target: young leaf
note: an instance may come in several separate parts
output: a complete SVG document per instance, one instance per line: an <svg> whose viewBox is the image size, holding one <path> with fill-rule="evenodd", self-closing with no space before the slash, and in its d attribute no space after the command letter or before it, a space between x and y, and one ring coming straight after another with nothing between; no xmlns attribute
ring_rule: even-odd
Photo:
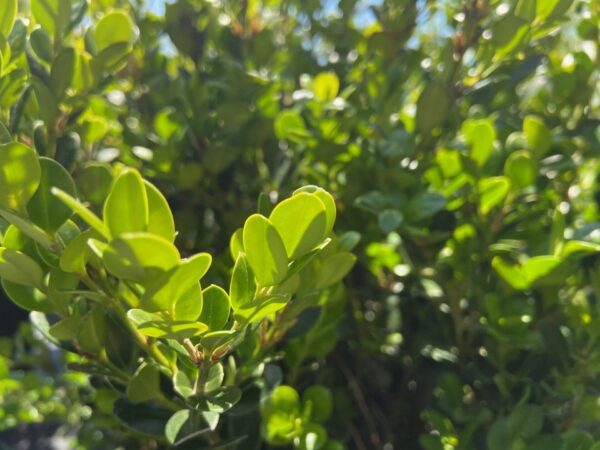
<svg viewBox="0 0 600 450"><path fill-rule="evenodd" d="M320 187L313 185L308 185L294 191L293 196L303 192L309 193L317 196L323 203L325 207L326 211L327 221L327 230L325 234L326 236L330 234L333 229L334 224L336 219L336 206L335 201L332 195L324 189Z"/></svg>
<svg viewBox="0 0 600 450"><path fill-rule="evenodd" d="M0 35L7 37L12 29L17 14L18 4L18 0L4 0L2 5L0 5Z"/></svg>
<svg viewBox="0 0 600 450"><path fill-rule="evenodd" d="M226 324L228 320L230 312L230 300L225 290L218 286L214 285L211 285L203 290L203 308L199 320L208 325L210 331L221 330Z"/></svg>
<svg viewBox="0 0 600 450"><path fill-rule="evenodd" d="M258 282L259 286L269 286L277 284L285 278L287 271L287 259L286 250L280 236L275 228L268 219L258 214L254 214L247 219L244 225L243 232L243 245L246 252L246 258L254 273Z"/></svg>
<svg viewBox="0 0 600 450"><path fill-rule="evenodd" d="M236 261L240 253L244 252L243 243L243 228L238 228L231 237L230 242L229 249L230 247L230 253L232 257L233 261Z"/></svg>
<svg viewBox="0 0 600 450"><path fill-rule="evenodd" d="M172 213L166 200L160 191L145 179L144 182L148 204L148 232L155 234L173 242L175 238L175 226Z"/></svg>
<svg viewBox="0 0 600 450"><path fill-rule="evenodd" d="M250 267L244 254L240 253L234 266L230 286L230 298L231 304L234 310L235 311L253 299L256 289L256 285L254 279L254 275Z"/></svg>
<svg viewBox="0 0 600 450"><path fill-rule="evenodd" d="M210 266L212 258L208 253L200 253L182 261L175 267L156 280L153 284L149 286L141 300L140 307L148 311L171 311L176 302L193 287L198 284L199 280L204 276Z"/></svg>
<svg viewBox="0 0 600 450"><path fill-rule="evenodd" d="M501 176L497 177L493 177L481 179L478 184L478 188L480 193L480 210L483 215L487 215L492 209L503 201L510 189L510 181L505 176Z"/></svg>
<svg viewBox="0 0 600 450"><path fill-rule="evenodd" d="M181 340L201 335L208 330L207 324L191 321L167 321L157 314L147 312L140 309L130 309L127 314L128 319L135 324L139 331L143 334L150 337Z"/></svg>
<svg viewBox="0 0 600 450"><path fill-rule="evenodd" d="M71 209L55 196L51 193L53 188L57 188L73 197L75 196L75 186L73 181L69 174L60 164L49 158L42 157L38 159L41 169L41 177L39 187L27 205L27 210L32 221L48 232L53 233L70 218L73 213Z"/></svg>
<svg viewBox="0 0 600 450"><path fill-rule="evenodd" d="M103 252L102 257L107 269L116 276L125 279L134 281L139 283L146 284L173 268L179 263L179 252L169 241L149 233L125 233L110 242Z"/></svg>
<svg viewBox="0 0 600 450"><path fill-rule="evenodd" d="M188 321L197 321L203 309L203 294L199 283L196 283L176 301L174 308L173 316L175 320Z"/></svg>
<svg viewBox="0 0 600 450"><path fill-rule="evenodd" d="M191 413L187 408L182 410L178 411L172 415L166 424L165 429L165 436L167 440L170 444L174 444L176 441L178 436L190 417Z"/></svg>
<svg viewBox="0 0 600 450"><path fill-rule="evenodd" d="M143 181L141 176L135 169L125 169L116 179L106 200L104 207L104 220L107 227L113 237L116 237L123 233L132 232L139 232L146 231L148 226L148 199Z"/></svg>
<svg viewBox="0 0 600 450"><path fill-rule="evenodd" d="M113 11L101 18L96 25L94 32L94 41L99 52L116 43L131 43L135 35L134 25L128 14L123 11Z"/></svg>
<svg viewBox="0 0 600 450"><path fill-rule="evenodd" d="M289 259L295 259L307 253L323 240L327 231L327 217L325 204L315 195L302 192L283 201L276 206L270 216L270 221L279 233L285 246Z"/></svg>
<svg viewBox="0 0 600 450"><path fill-rule="evenodd" d="M41 169L35 151L28 146L14 142L9 144L0 145L0 207L25 214L26 210L26 205L37 189L39 185L41 177Z"/></svg>
<svg viewBox="0 0 600 450"><path fill-rule="evenodd" d="M336 98L338 94L340 82L336 74L332 72L320 72L314 79L312 88L316 99L320 101L330 101Z"/></svg>
<svg viewBox="0 0 600 450"><path fill-rule="evenodd" d="M333 408L333 398L330 390L323 386L317 385L313 385L306 389L302 394L302 398L305 409L310 402L310 418L318 422L325 422L330 418Z"/></svg>
<svg viewBox="0 0 600 450"><path fill-rule="evenodd" d="M258 298L242 306L235 311L235 316L238 320L251 323L255 323L260 321L263 319L272 315L286 306L290 299L290 294L270 294L266 296Z"/></svg>

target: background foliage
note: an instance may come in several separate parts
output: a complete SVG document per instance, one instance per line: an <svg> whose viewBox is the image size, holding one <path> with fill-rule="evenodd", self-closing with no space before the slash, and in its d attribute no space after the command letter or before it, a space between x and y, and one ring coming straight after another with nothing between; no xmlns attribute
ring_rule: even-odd
<svg viewBox="0 0 600 450"><path fill-rule="evenodd" d="M398 0L366 2L174 0L159 14L143 2L34 0L19 3L18 14L6 1L0 8L0 117L3 143L13 138L60 162L75 178L79 192L94 209L102 204L112 180L108 163L135 166L167 196L179 231L175 242L184 255L206 250L215 256L208 279L226 286L233 263L229 253L229 237L260 204L267 209L303 184L318 184L334 194L338 210L337 230L360 232L357 266L316 318L303 318L296 335L278 344L279 355L262 374L262 438L239 445L245 449L284 444L298 448L555 449L591 449L599 439L599 269L598 154L600 134L599 47L600 4L592 0ZM3 428L25 421L57 420L84 428L89 425L67 420L69 411L49 408L63 383L72 408L101 405L102 388L92 390L84 379L60 374L52 393L38 395L28 411L10 411L10 395L28 389L27 353L6 347L3 351ZM281 412L318 436L324 428L336 443L327 446L277 438L276 424ZM313 385L329 387L333 408L310 406L306 404ZM160 445L138 435L130 435L132 448ZM113 420L110 407L94 407L98 420ZM250 434L260 426L249 421L238 429ZM93 434L82 442L82 448L93 448ZM113 439L124 446L124 427ZM39 352L42 344L29 341L25 346ZM31 381L44 392L44 377ZM23 373L23 385L11 380Z"/></svg>

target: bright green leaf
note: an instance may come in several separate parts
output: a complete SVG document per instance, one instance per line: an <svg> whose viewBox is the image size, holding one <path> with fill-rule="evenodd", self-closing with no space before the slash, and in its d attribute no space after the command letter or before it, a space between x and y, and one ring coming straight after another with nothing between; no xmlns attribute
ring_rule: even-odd
<svg viewBox="0 0 600 450"><path fill-rule="evenodd" d="M315 195L304 193L300 193L283 201L276 206L270 216L270 220L283 240L289 259L295 259L307 253L324 240L327 229L327 218L326 209L322 201Z"/></svg>
<svg viewBox="0 0 600 450"><path fill-rule="evenodd" d="M149 283L176 266L179 262L179 252L169 241L148 233L125 233L110 242L103 253L103 259L107 269L117 277L145 284Z"/></svg>
<svg viewBox="0 0 600 450"><path fill-rule="evenodd" d="M127 13L123 11L112 11L101 18L97 23L94 32L94 39L96 47L99 52L116 43L123 43L130 44L135 36L135 31L133 22Z"/></svg>
<svg viewBox="0 0 600 450"><path fill-rule="evenodd" d="M203 308L199 320L208 325L210 331L221 330L226 324L228 320L231 308L229 296L221 287L215 285L211 285L203 290Z"/></svg>
<svg viewBox="0 0 600 450"><path fill-rule="evenodd" d="M254 275L244 253L240 253L234 265L230 286L230 299L232 308L235 311L251 301L254 297L256 286L254 279Z"/></svg>
<svg viewBox="0 0 600 450"><path fill-rule="evenodd" d="M312 88L316 99L323 102L335 99L339 91L340 83L336 74L332 72L322 72L317 75L313 81L313 85Z"/></svg>
<svg viewBox="0 0 600 450"><path fill-rule="evenodd" d="M104 221L112 236L116 237L123 233L132 232L141 232L147 230L149 218L148 199L143 181L141 175L135 169L125 169L116 179L106 200L104 207Z"/></svg>
<svg viewBox="0 0 600 450"><path fill-rule="evenodd" d="M259 214L254 214L249 217L244 224L243 233L243 246L245 250L247 260L258 282L258 286L269 286L277 284L285 278L287 271L287 259L286 250L280 236L275 228L268 219Z"/></svg>
<svg viewBox="0 0 600 450"><path fill-rule="evenodd" d="M173 242L175 238L175 226L172 213L166 200L160 191L145 179L144 182L148 204L148 232L155 234Z"/></svg>
<svg viewBox="0 0 600 450"><path fill-rule="evenodd" d="M39 185L41 177L41 169L35 151L25 145L18 143L10 143L8 144L0 145L0 207L22 213L25 213L26 205L37 189Z"/></svg>

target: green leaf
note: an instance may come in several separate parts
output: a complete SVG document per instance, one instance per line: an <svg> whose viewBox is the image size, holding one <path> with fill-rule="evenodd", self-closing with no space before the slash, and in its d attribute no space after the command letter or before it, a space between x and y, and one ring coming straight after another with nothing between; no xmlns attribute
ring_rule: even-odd
<svg viewBox="0 0 600 450"><path fill-rule="evenodd" d="M560 257L564 259L565 258L575 254L584 255L600 252L600 245L595 243L589 242L572 240L565 243L560 252Z"/></svg>
<svg viewBox="0 0 600 450"><path fill-rule="evenodd" d="M29 311L52 312L54 311L54 306L47 299L46 295L35 287L18 284L11 282L6 279L2 279L2 287L7 296L18 306Z"/></svg>
<svg viewBox="0 0 600 450"><path fill-rule="evenodd" d="M501 277L513 288L519 290L529 289L536 282L549 274L560 265L561 259L554 256L538 256L530 258L522 265L511 265L498 256L493 258L492 262L492 266Z"/></svg>
<svg viewBox="0 0 600 450"><path fill-rule="evenodd" d="M263 216L258 214L254 214L249 217L244 224L243 233L243 246L246 252L247 261L256 277L259 286L270 286L280 283L285 277L287 273L287 260L286 249L280 236L275 228L268 219Z"/></svg>
<svg viewBox="0 0 600 450"><path fill-rule="evenodd" d="M106 326L105 311L99 307L96 307L82 318L77 340L82 350L93 354L97 354L104 348L106 340Z"/></svg>
<svg viewBox="0 0 600 450"><path fill-rule="evenodd" d="M94 41L99 52L116 43L123 43L130 44L133 40L135 36L135 31L133 22L127 13L123 11L112 11L101 18L96 24L94 32Z"/></svg>
<svg viewBox="0 0 600 450"><path fill-rule="evenodd" d="M297 450L319 450L323 448L327 441L328 437L326 429L322 426L318 424L310 423L304 427L303 432L299 439L294 441L299 443L296 445Z"/></svg>
<svg viewBox="0 0 600 450"><path fill-rule="evenodd" d="M78 173L77 179L77 184L78 190L82 197L92 203L98 205L102 204L108 195L113 181L113 174L110 165L100 162L90 162L83 167ZM150 204L150 193L146 185L149 201L149 207L152 211Z"/></svg>
<svg viewBox="0 0 600 450"><path fill-rule="evenodd" d="M4 124L0 121L0 145L8 144L12 141L12 137L10 133Z"/></svg>
<svg viewBox="0 0 600 450"><path fill-rule="evenodd" d="M480 210L483 215L487 215L494 207L502 203L510 189L510 181L504 176L485 178L479 181L478 186L480 197Z"/></svg>
<svg viewBox="0 0 600 450"><path fill-rule="evenodd" d="M23 233L38 243L46 249L55 249L55 244L48 234L43 230L28 220L23 218L16 214L0 209L0 216L8 222L16 227Z"/></svg>
<svg viewBox="0 0 600 450"><path fill-rule="evenodd" d="M195 391L191 381L188 376L181 370L176 372L172 379L173 385L174 390L180 395L185 398L188 398L195 395Z"/></svg>
<svg viewBox="0 0 600 450"><path fill-rule="evenodd" d="M31 82L39 108L39 115L45 123L47 127L52 127L56 126L56 121L60 114L59 105L57 98L48 85L42 80L36 76L32 76Z"/></svg>
<svg viewBox="0 0 600 450"><path fill-rule="evenodd" d="M163 398L160 388L159 382L160 372L154 365L143 363L137 370L127 387L126 393L129 400L134 403L139 403L148 401L159 400Z"/></svg>
<svg viewBox="0 0 600 450"><path fill-rule="evenodd" d="M199 283L196 283L176 301L173 315L175 320L190 321L196 321L203 310L203 295L201 287Z"/></svg>
<svg viewBox="0 0 600 450"><path fill-rule="evenodd" d="M550 149L552 142L552 137L550 131L546 126L541 118L529 115L523 120L523 129L529 149L539 158L543 157Z"/></svg>
<svg viewBox="0 0 600 450"><path fill-rule="evenodd" d="M205 394L205 400L208 410L212 412L223 413L232 408L241 398L241 389L235 386L226 386Z"/></svg>
<svg viewBox="0 0 600 450"><path fill-rule="evenodd" d="M528 281L519 266L511 265L498 256L497 256L492 259L492 266L497 273L513 288L519 290L523 290L529 287Z"/></svg>
<svg viewBox="0 0 600 450"><path fill-rule="evenodd" d="M166 424L171 415L171 411L150 403L135 404L122 397L115 402L113 412L116 418L122 423L137 432L156 437L163 437Z"/></svg>
<svg viewBox="0 0 600 450"><path fill-rule="evenodd" d="M291 110L284 110L277 115L274 122L274 127L275 133L278 139L283 139L295 142L302 142L307 139L310 135L307 129L304 121L302 117L298 112Z"/></svg>
<svg viewBox="0 0 600 450"><path fill-rule="evenodd" d="M178 250L167 240L149 233L125 233L110 242L103 252L103 260L107 269L117 277L144 284L148 284L171 269L178 265L180 259Z"/></svg>
<svg viewBox="0 0 600 450"><path fill-rule="evenodd" d="M356 261L356 256L347 252L341 252L329 256L320 262L317 273L316 288L321 289L333 285L345 277L353 267Z"/></svg>
<svg viewBox="0 0 600 450"><path fill-rule="evenodd" d="M325 234L328 235L332 232L335 223L336 217L336 204L334 199L332 195L324 189L314 185L307 185L294 191L293 195L296 195L302 192L304 192L316 195L323 203L325 207L326 211L327 221L327 230Z"/></svg>
<svg viewBox="0 0 600 450"><path fill-rule="evenodd" d="M23 285L36 287L43 290L43 279L44 275L42 270L38 263L30 257L24 253L2 247L0 247L0 277L13 283Z"/></svg>
<svg viewBox="0 0 600 450"><path fill-rule="evenodd" d="M500 60L515 50L524 39L530 26L530 22L513 14L510 13L503 16L496 22L492 25L492 37L491 41L496 49L495 59Z"/></svg>
<svg viewBox="0 0 600 450"><path fill-rule="evenodd" d="M267 317L269 317L285 307L289 302L290 298L290 294L268 294L268 295L257 298L243 305L236 310L234 309L236 319L243 322L254 323L258 322Z"/></svg>
<svg viewBox="0 0 600 450"><path fill-rule="evenodd" d="M51 159L42 157L38 159L41 169L41 177L39 187L27 205L27 210L32 221L46 231L53 233L70 218L73 213L71 209L55 196L51 193L53 188L57 188L66 193L72 196L76 196L74 182L67 171L59 164Z"/></svg>
<svg viewBox="0 0 600 450"><path fill-rule="evenodd" d="M254 297L256 286L254 279L254 275L250 266L247 261L246 256L242 253L240 253L235 263L232 274L229 294L232 308L235 311L251 301Z"/></svg>
<svg viewBox="0 0 600 450"><path fill-rule="evenodd" d="M389 233L398 229L398 228L402 223L404 218L403 214L399 211L395 209L385 209L378 214L378 224L381 230L385 233Z"/></svg>
<svg viewBox="0 0 600 450"><path fill-rule="evenodd" d="M75 59L76 57L74 48L66 47L61 50L56 57L52 65L50 79L50 86L59 99L64 97L66 91L71 85L75 71Z"/></svg>
<svg viewBox="0 0 600 450"><path fill-rule="evenodd" d="M318 385L313 385L305 390L302 395L302 400L305 408L310 407L310 417L317 422L324 422L329 419L333 410L333 397L331 391L326 387Z"/></svg>
<svg viewBox="0 0 600 450"><path fill-rule="evenodd" d="M268 442L275 445L283 445L290 442L296 432L295 422L300 413L300 398L296 390L289 386L281 385L274 389L270 396L260 405L260 412L266 427L266 437Z"/></svg>
<svg viewBox="0 0 600 450"><path fill-rule="evenodd" d="M18 7L18 0L5 0L0 7L0 35L9 36L16 18Z"/></svg>
<svg viewBox="0 0 600 450"><path fill-rule="evenodd" d="M518 0L515 10L515 15L527 21L531 22L535 19L536 15L536 6L537 0ZM547 1L545 0L539 0L542 1Z"/></svg>
<svg viewBox="0 0 600 450"><path fill-rule="evenodd" d="M496 133L491 120L487 119L480 119L476 120L468 120L464 122L461 130L467 143L471 147L470 156L480 167L485 165L491 155L493 148L493 144L496 137Z"/></svg>
<svg viewBox="0 0 600 450"><path fill-rule="evenodd" d="M123 67L127 63L127 59L132 49L130 44L124 42L120 42L111 45L101 51L92 58L89 64L89 68L94 78L97 83L101 82L103 74L108 71L114 73Z"/></svg>
<svg viewBox="0 0 600 450"><path fill-rule="evenodd" d="M148 232L158 235L172 242L175 240L175 226L172 213L166 200L160 191L145 179L144 182L148 204Z"/></svg>
<svg viewBox="0 0 600 450"><path fill-rule="evenodd" d="M176 442L177 438L185 424L186 424L191 414L190 410L185 409L175 412L170 418L167 423L165 427L165 436L167 440L170 444L174 444Z"/></svg>
<svg viewBox="0 0 600 450"><path fill-rule="evenodd" d="M210 331L221 330L227 323L231 309L230 300L225 290L218 286L214 285L211 285L203 290L203 308L199 320L208 325Z"/></svg>
<svg viewBox="0 0 600 450"><path fill-rule="evenodd" d="M140 307L148 311L172 311L177 301L193 287L198 284L199 280L205 275L211 263L212 257L206 253L201 253L193 256L180 262L172 269L159 278L149 286L141 300ZM200 303L203 299L200 295ZM201 305L198 312L200 314Z"/></svg>
<svg viewBox="0 0 600 450"><path fill-rule="evenodd" d="M100 235L94 230L86 230L71 240L62 252L59 261L60 268L66 272L73 272L81 274L86 274L86 265L93 256L93 254L87 243L91 239L99 239Z"/></svg>
<svg viewBox="0 0 600 450"><path fill-rule="evenodd" d="M48 33L42 28L36 28L31 34L29 40L31 47L37 56L46 63L51 64L53 60L53 45L50 37Z"/></svg>
<svg viewBox="0 0 600 450"><path fill-rule="evenodd" d="M116 179L106 200L104 207L104 219L106 226L114 238L123 233L132 232L139 232L146 231L148 226L149 218L148 198L141 175L135 169L125 169Z"/></svg>
<svg viewBox="0 0 600 450"><path fill-rule="evenodd" d="M97 232L105 238L110 238L110 235L105 225L94 213L76 199L67 193L57 188L52 188L51 193L69 207Z"/></svg>
<svg viewBox="0 0 600 450"><path fill-rule="evenodd" d="M49 330L49 334L53 337L58 340L68 341L75 340L77 337L78 332L81 325L81 318L77 316L70 316L52 325Z"/></svg>
<svg viewBox="0 0 600 450"><path fill-rule="evenodd" d="M412 222L418 222L430 218L446 208L447 202L446 198L437 193L425 191L421 191L410 200L405 211L405 219L409 220Z"/></svg>
<svg viewBox="0 0 600 450"><path fill-rule="evenodd" d="M243 228L238 228L231 236L229 248L233 261L236 261L240 253L244 252L243 243Z"/></svg>
<svg viewBox="0 0 600 450"><path fill-rule="evenodd" d="M452 100L449 94L449 90L442 84L433 82L426 85L419 98L416 107L416 117L415 117L417 129L424 134L428 134L434 129L442 125L448 116L452 105Z"/></svg>
<svg viewBox="0 0 600 450"><path fill-rule="evenodd" d="M313 81L312 88L316 99L323 102L335 99L338 95L340 84L339 80L336 74L332 72L322 72L317 75Z"/></svg>
<svg viewBox="0 0 600 450"><path fill-rule="evenodd" d="M534 183L537 175L535 165L528 151L523 150L521 151L517 151L511 154L507 159L504 168L504 174L511 180L511 185L519 189L522 189L529 186Z"/></svg>
<svg viewBox="0 0 600 450"><path fill-rule="evenodd" d="M208 329L207 325L202 323L191 321L167 321L157 314L144 311L140 309L132 309L127 312L127 316L130 321L135 324L138 330L143 334L150 337L180 340L204 334Z"/></svg>
<svg viewBox="0 0 600 450"><path fill-rule="evenodd" d="M326 237L327 227L327 218L326 209L322 201L315 195L304 193L300 193L283 201L276 206L270 216L271 222L283 240L289 259L295 259L307 253L319 244Z"/></svg>
<svg viewBox="0 0 600 450"><path fill-rule="evenodd" d="M70 7L70 0L30 0L31 12L38 23L51 35L54 35L58 29L61 33L68 24L68 20L71 12Z"/></svg>
<svg viewBox="0 0 600 450"><path fill-rule="evenodd" d="M589 450L594 444L594 440L591 434L585 431L575 429L571 429L561 434L561 436L563 443L561 450Z"/></svg>
<svg viewBox="0 0 600 450"><path fill-rule="evenodd" d="M41 169L35 151L25 145L16 142L7 144L0 145L0 207L25 214L27 204L39 186L41 177Z"/></svg>
<svg viewBox="0 0 600 450"><path fill-rule="evenodd" d="M218 348L227 344L233 341L236 337L236 330L222 330L220 331L216 331L204 334L200 341L202 346L207 352L211 353Z"/></svg>

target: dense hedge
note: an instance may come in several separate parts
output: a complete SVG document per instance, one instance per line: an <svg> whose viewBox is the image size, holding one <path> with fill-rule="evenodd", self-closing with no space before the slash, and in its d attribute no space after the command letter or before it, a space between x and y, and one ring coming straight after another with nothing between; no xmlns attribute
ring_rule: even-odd
<svg viewBox="0 0 600 450"><path fill-rule="evenodd" d="M198 442L247 450L282 445L298 449L600 449L600 346L600 259L598 164L600 144L600 3L593 0L388 0L368 2L173 0L160 14L142 3L117 0L31 0L22 3L11 0L0 3L0 182L15 173L2 157L14 140L61 164L75 180L74 194L100 216L107 196L124 174L141 174L161 190L170 205L178 232L175 243L183 257L205 251L213 255L212 267L201 281L228 287L239 248L231 236L255 210L268 217L274 206L304 185L318 185L334 195L338 219L328 252L353 252L359 259L343 283L319 285L319 264L302 280L324 288L318 299L278 330L283 314L271 312L233 353L222 355L227 385L240 387L241 401L223 414L209 435L194 436L200 425L168 431L167 438L200 448ZM163 399L123 397L124 387L98 371L88 379L64 373L66 361L81 369L90 359L76 332L54 342L80 354L56 352L53 366L38 367L30 358L48 344L22 339L1 346L0 427L9 429L21 422L64 421L66 434L78 434L80 448L169 448L164 437L144 436L135 422L150 410L154 426L142 431L161 435L165 427ZM0 195L4 248L15 243L8 230L11 206L43 228L34 207L13 203ZM55 392L69 392L66 408L51 408L48 374L53 374ZM57 315L32 314L38 338L45 324L56 322ZM21 409L17 400L25 390L46 392ZM78 421L72 412L92 406L94 413L89 421ZM168 397L174 389L162 366L161 392ZM118 369L136 377L142 371L131 360ZM253 352L258 335L264 352ZM303 304L295 290L292 304Z"/></svg>

